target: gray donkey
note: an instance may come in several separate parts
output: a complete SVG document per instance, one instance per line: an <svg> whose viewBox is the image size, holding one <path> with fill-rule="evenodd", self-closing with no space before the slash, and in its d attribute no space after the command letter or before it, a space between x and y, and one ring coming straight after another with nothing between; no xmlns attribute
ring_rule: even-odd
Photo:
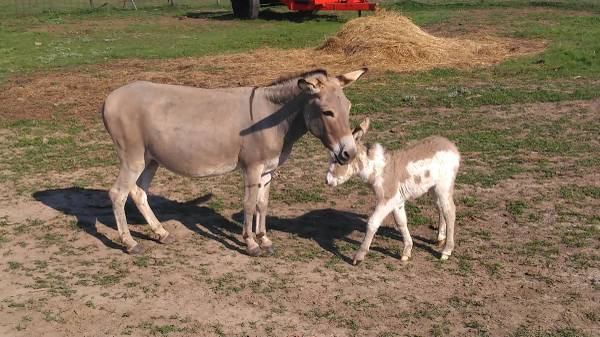
<svg viewBox="0 0 600 337"><path fill-rule="evenodd" d="M249 256L257 256L264 250L272 254L274 245L266 235L265 222L272 174L288 157L295 142L308 131L321 140L324 146L333 153L336 161L342 164L347 163L355 157L357 149L349 124L350 103L342 89L357 80L367 69L363 69L332 77L322 69L279 80L266 87L247 87L216 89L208 89L143 82L135 82L116 89L105 100L102 113L105 126L115 144L120 162L120 173L109 193L120 237L128 252L134 254L143 252L143 247L132 238L128 228L124 207L129 194L161 243L169 243L175 240L163 227L149 206L147 199L148 189L157 169L161 165L178 174L195 177L200 177L223 174L241 168L245 183L243 236ZM253 218L255 222L257 243L252 232Z"/></svg>

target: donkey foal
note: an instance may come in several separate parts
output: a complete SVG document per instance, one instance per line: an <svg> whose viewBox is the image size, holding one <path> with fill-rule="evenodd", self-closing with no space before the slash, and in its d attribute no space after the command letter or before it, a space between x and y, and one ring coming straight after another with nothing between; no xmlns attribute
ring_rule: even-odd
<svg viewBox="0 0 600 337"><path fill-rule="evenodd" d="M429 191L436 200L439 213L438 246L444 246L440 260L447 260L454 247L455 206L453 199L454 184L460 161L460 155L455 145L446 138L436 136L428 137L402 150L386 152L380 144L364 145L359 141L369 128L369 121L368 117L353 132L357 147L357 155L350 164L340 165L332 158L326 179L329 186L336 186L345 182L354 175L359 175L362 180L370 185L376 196L377 202L375 210L369 219L365 236L352 262L356 265L364 259L375 234L384 218L392 212L398 229L403 236L404 246L401 261L407 261L411 256L412 242L407 225L407 219L404 207L405 201L417 198Z"/></svg>

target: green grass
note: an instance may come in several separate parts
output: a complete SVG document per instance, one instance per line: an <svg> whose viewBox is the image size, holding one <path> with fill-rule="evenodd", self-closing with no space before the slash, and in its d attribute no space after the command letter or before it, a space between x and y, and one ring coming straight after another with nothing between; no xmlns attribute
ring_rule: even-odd
<svg viewBox="0 0 600 337"><path fill-rule="evenodd" d="M600 199L600 187L594 186L580 186L573 185L569 186L565 186L560 188L559 192L562 198L568 200L580 200L586 197L589 197L595 199Z"/></svg>
<svg viewBox="0 0 600 337"><path fill-rule="evenodd" d="M439 106L461 108L472 108L484 105L501 105L518 103L549 102L578 99L590 99L600 96L600 85L597 81L600 77L600 15L579 16L555 11L530 13L523 16L508 16L501 22L494 23L495 17L510 9L527 9L526 1L498 4L483 6L489 9L486 19L469 18L496 30L495 34L505 36L548 40L549 46L542 54L512 59L491 68L468 70L435 69L430 71L400 74L388 73L383 81L379 80L375 83L357 83L353 98L370 102L367 104L354 104L356 111L367 113L389 111L390 107L422 107ZM392 7L413 18L418 25L440 23L455 26L467 19L469 13L455 11L461 9L479 8L479 5L439 6L416 6L414 1ZM402 97L415 97L415 100L403 100Z"/></svg>
<svg viewBox="0 0 600 337"><path fill-rule="evenodd" d="M13 261L9 261L8 264L8 269L12 271L17 270L22 268L22 263Z"/></svg>
<svg viewBox="0 0 600 337"><path fill-rule="evenodd" d="M0 151L4 152L0 159L0 182L37 174L46 174L52 171L62 172L85 168L112 166L116 165L117 161L114 155L114 149L112 143L101 125L87 126L76 120L57 117L50 120L28 120L0 121L0 128L8 130L8 134L5 139L0 145Z"/></svg>
<svg viewBox="0 0 600 337"><path fill-rule="evenodd" d="M509 200L506 205L506 209L509 213L515 217L521 216L528 207L527 203L525 201L521 200Z"/></svg>
<svg viewBox="0 0 600 337"><path fill-rule="evenodd" d="M249 20L209 20L186 18L184 22L175 18L185 15L188 9L161 7L162 8L131 11L115 9L99 11L82 11L71 13L47 13L21 18L5 18L0 23L0 39L3 43L0 49L0 80L8 75L27 73L35 70L52 69L75 65L100 63L117 59L134 58L163 59L179 57L245 52L261 47L300 48L319 44L336 31L342 22L328 19L297 22L287 20L273 21L267 19Z"/></svg>

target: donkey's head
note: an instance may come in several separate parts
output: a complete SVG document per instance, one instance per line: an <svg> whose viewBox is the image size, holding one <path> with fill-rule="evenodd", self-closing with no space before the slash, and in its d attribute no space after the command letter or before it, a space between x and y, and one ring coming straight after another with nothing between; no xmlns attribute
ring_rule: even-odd
<svg viewBox="0 0 600 337"><path fill-rule="evenodd" d="M336 162L343 164L347 163L356 156L356 144L349 125L349 115L351 104L343 92L343 88L349 85L362 76L368 70L365 68L334 77L330 77L324 72L317 72L298 80L298 86L309 98L304 110L304 117L308 130L315 136L332 152Z"/></svg>
<svg viewBox="0 0 600 337"><path fill-rule="evenodd" d="M370 123L369 117L359 124L352 133L352 134L357 146L357 151L356 160L348 164L340 164L332 155L330 162L329 168L327 172L326 179L327 184L331 186L337 186L342 184L355 175L360 174L364 171L368 164L368 149L361 141L361 139L368 130Z"/></svg>

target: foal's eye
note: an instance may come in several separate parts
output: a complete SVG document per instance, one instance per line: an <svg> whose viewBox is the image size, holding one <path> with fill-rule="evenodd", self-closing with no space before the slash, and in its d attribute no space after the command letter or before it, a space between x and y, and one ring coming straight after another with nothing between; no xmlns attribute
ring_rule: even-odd
<svg viewBox="0 0 600 337"><path fill-rule="evenodd" d="M333 112L328 110L329 111L325 111L322 113L326 116L330 117L334 117L334 113Z"/></svg>

